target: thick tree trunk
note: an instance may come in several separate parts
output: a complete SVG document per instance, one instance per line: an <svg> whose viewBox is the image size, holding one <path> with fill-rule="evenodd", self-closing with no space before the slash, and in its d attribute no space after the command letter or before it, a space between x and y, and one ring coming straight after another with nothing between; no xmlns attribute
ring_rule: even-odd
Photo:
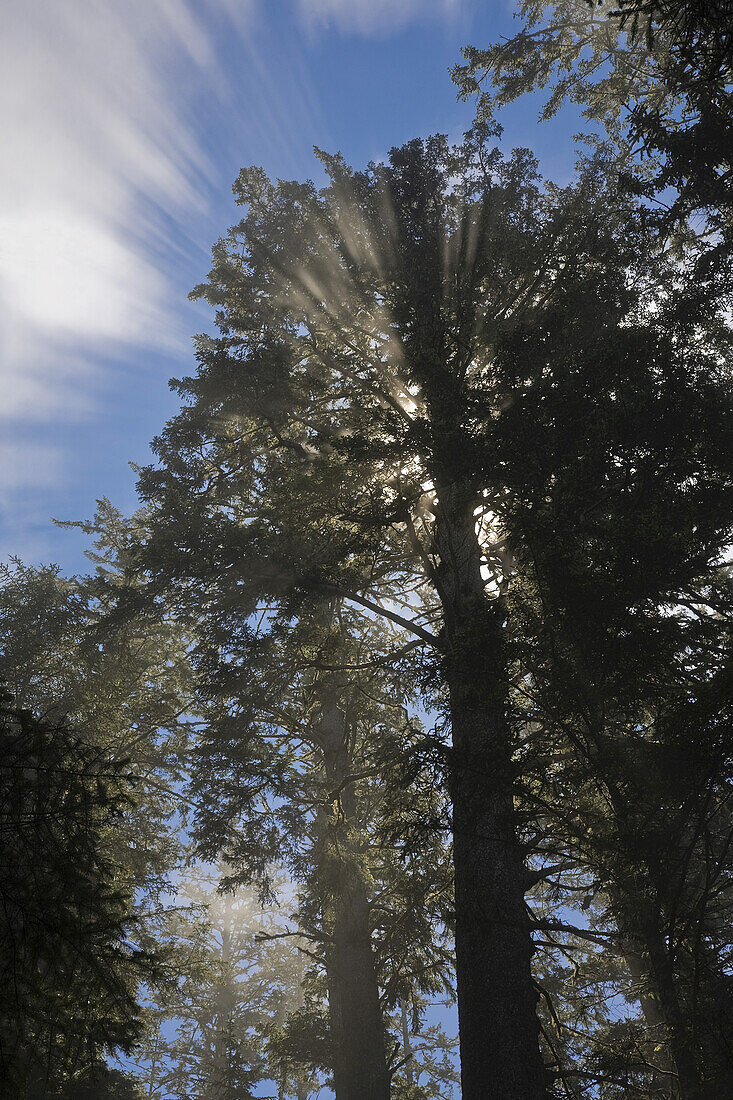
<svg viewBox="0 0 733 1100"><path fill-rule="evenodd" d="M350 769L347 730L344 712L333 699L323 708L319 739L323 752L327 778L334 791L334 819L327 824L328 861L327 878L331 891L332 936L327 955L330 1024L334 1045L334 1083L337 1100L390 1100L390 1077L387 1066L384 1028L371 934L371 919L368 895L353 847L353 829L357 827L355 789L348 779Z"/></svg>
<svg viewBox="0 0 733 1100"><path fill-rule="evenodd" d="M462 1089L463 1100L543 1100L546 1094L545 1075L540 1049L536 991L531 972L533 945L524 895L528 877L517 836L514 816L512 754L506 702L507 688L501 618L485 595L472 506L457 502L451 488L438 490L440 498L436 541L440 562L436 578L444 609L445 676L449 687L453 748L450 788L453 806L456 919L456 954Z"/></svg>
<svg viewBox="0 0 733 1100"><path fill-rule="evenodd" d="M706 1096L689 1014L681 999L674 962L660 918L662 907L658 897L657 884L668 877L660 867L654 877L648 868L654 857L653 852L647 861L645 850L646 837L633 831L634 814L619 791L618 783L609 782L607 786L620 830L627 840L633 838L626 854L628 872L618 876L610 890L617 923L625 945L625 958L634 980L639 986L641 1007L652 1038L660 1047L658 1064L661 1071L672 1071L671 1088L681 1100L705 1100ZM668 889L670 883L664 880L664 889ZM636 892L630 884L636 884Z"/></svg>
<svg viewBox="0 0 733 1100"><path fill-rule="evenodd" d="M462 707L460 689L451 689L454 763L451 781L455 871L457 983L460 1038L462 1093L464 1100L541 1100L545 1095L545 1076L538 1043L537 996L531 973L532 942L524 895L526 874L515 832L510 770L505 755L497 749L506 740L502 714L485 706L478 712Z"/></svg>
<svg viewBox="0 0 733 1100"><path fill-rule="evenodd" d="M667 1087L675 1096L679 1095L676 1084L676 1071L670 1047L667 1024L661 1009L658 991L652 990L647 969L637 944L626 940L624 947L624 957L652 1042L657 1053L653 1063L660 1068L660 1076L666 1078Z"/></svg>
<svg viewBox="0 0 733 1100"><path fill-rule="evenodd" d="M717 998L706 992L704 979L698 982L698 1004L693 1008L689 1001L691 990L680 974L678 963L668 942L663 922L659 919L660 907L643 896L644 891L654 897L655 886L640 857L634 875L625 875L623 885L614 885L610 891L616 918L624 943L624 956L633 980L639 990L639 1000L651 1037L660 1048L657 1063L671 1081L670 1090L681 1100L716 1100L720 1095L720 1074L713 1051L703 1054L702 1033L716 1030L709 1013L713 1004L722 1013L726 1012L724 988L722 984ZM634 880L640 883L639 897L630 893L627 883ZM643 838L639 837L632 850L643 851ZM705 999L711 1007L700 1008ZM666 877L660 868L657 878Z"/></svg>
<svg viewBox="0 0 733 1100"><path fill-rule="evenodd" d="M705 1093L695 1054L695 1045L689 1022L678 997L672 960L664 937L658 927L648 927L641 932L647 958L652 987L657 996L661 1013L666 1023L669 1047L677 1072L678 1091L680 1100L704 1100Z"/></svg>
<svg viewBox="0 0 733 1100"><path fill-rule="evenodd" d="M390 1085L386 1062L384 1027L379 1000L370 932L369 908L366 898L354 890L350 890L335 914L331 959L329 967L330 1019L335 1048L334 1081L337 1100L389 1100Z"/></svg>

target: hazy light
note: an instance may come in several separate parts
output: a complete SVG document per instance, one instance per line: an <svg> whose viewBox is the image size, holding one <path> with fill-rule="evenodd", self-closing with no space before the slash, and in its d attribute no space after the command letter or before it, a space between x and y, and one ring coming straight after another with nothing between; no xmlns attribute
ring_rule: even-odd
<svg viewBox="0 0 733 1100"><path fill-rule="evenodd" d="M301 10L309 21L316 24L336 24L341 30L365 34L388 33L403 26L416 16L450 14L459 8L462 0L299 0Z"/></svg>
<svg viewBox="0 0 733 1100"><path fill-rule="evenodd" d="M158 204L175 223L183 224L194 209L202 209L202 193L214 173L193 132L187 97L200 79L213 87L219 77L215 50L207 30L219 14L245 25L251 0L154 0L79 0L69 5L47 0L27 0L4 11L0 56L0 108L4 122L2 166L0 170L0 316L3 399L0 416L49 417L62 403L68 412L73 357L78 363L80 407L89 403L81 389L88 376L88 360L110 344L165 344L183 340L176 303L152 253L165 247L162 225L149 217L152 204Z"/></svg>
<svg viewBox="0 0 733 1100"><path fill-rule="evenodd" d="M6 302L14 313L39 329L64 331L85 338L139 340L155 336L150 325L151 304L160 303L165 291L162 277L103 221L86 216L76 208L41 210L31 207L0 217L0 268Z"/></svg>

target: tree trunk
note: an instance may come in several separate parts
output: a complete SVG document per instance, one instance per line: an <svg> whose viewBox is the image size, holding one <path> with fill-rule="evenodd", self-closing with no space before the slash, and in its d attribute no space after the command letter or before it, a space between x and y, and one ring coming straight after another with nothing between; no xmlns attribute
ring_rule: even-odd
<svg viewBox="0 0 733 1100"><path fill-rule="evenodd" d="M369 908L365 896L358 896L358 891L350 890L338 908L335 918L331 961L329 966L330 1018L335 1047L334 1081L337 1100L388 1100L390 1091L386 1059L384 1032L370 933Z"/></svg>
<svg viewBox="0 0 733 1100"><path fill-rule="evenodd" d="M212 1063L206 1093L215 1096L218 1092L226 1089L230 1071L230 1051L231 1031L234 1012L234 994L231 971L232 959L232 902L231 895L224 895L221 929L221 958L223 977L216 1000L216 1015L213 1022L214 1028L212 1056Z"/></svg>
<svg viewBox="0 0 733 1100"><path fill-rule="evenodd" d="M414 1055L410 1038L410 1025L407 1000L401 996L400 1001L401 1023L403 1048L404 1070L409 1085L415 1084Z"/></svg>
<svg viewBox="0 0 733 1100"><path fill-rule="evenodd" d="M669 1046L677 1072L678 1089L680 1100L704 1100L705 1094L695 1054L695 1046L693 1036L678 996L672 960L664 938L657 926L652 928L642 929L641 936L648 962L651 984L659 999L659 1006L667 1026Z"/></svg>
<svg viewBox="0 0 733 1100"><path fill-rule="evenodd" d="M354 786L348 780L350 764L345 713L335 701L328 701L322 712L319 741L323 751L327 779L334 789L333 807L326 826L327 861L326 878L332 894L331 904L332 934L327 956L330 1025L334 1044L334 1085L337 1100L390 1100L390 1078L386 1060L385 1033L371 935L371 918L368 894L354 849L353 830L358 827Z"/></svg>
<svg viewBox="0 0 733 1100"><path fill-rule="evenodd" d="M623 956L628 970L648 1029L653 1043L658 1053L655 1063L666 1077L669 1089L674 1089L675 1096L679 1095L674 1078L676 1074L673 1057L670 1048L667 1024L662 1011L658 992L651 988L648 972L637 944L626 941L624 945Z"/></svg>
<svg viewBox="0 0 733 1100"><path fill-rule="evenodd" d="M456 919L456 959L463 1100L543 1100L546 1094L544 1067L540 1051L536 992L530 969L534 949L524 895L528 877L515 829L511 738L507 714L507 682L500 611L487 600L481 575L481 560L471 503L458 502L453 488L437 489L440 502L436 525L436 547L440 558L436 579L444 610L444 672L449 690L453 748L450 788L453 806Z"/></svg>
<svg viewBox="0 0 733 1100"><path fill-rule="evenodd" d="M639 1000L651 1037L661 1048L658 1064L680 1100L716 1100L720 1094L717 1085L704 1083L710 1068L699 1053L694 1030L694 1015L685 993L660 917L660 906L649 900L649 894L653 899L657 888L643 856L644 837L638 836L626 855L629 862L636 857L635 873L623 875L609 890L616 920L621 934L625 959L633 980L639 990ZM620 799L615 793L613 803L623 828L630 815L625 810L619 811ZM656 879L666 879L671 875L660 867ZM640 884L635 895L629 888L631 881Z"/></svg>
<svg viewBox="0 0 733 1100"><path fill-rule="evenodd" d="M462 1093L464 1100L541 1100L545 1095L544 1069L538 1043L537 994L531 975L532 940L524 896L526 874L515 832L510 772L495 746L503 739L502 716L484 706L478 713L463 708L456 696L460 692L451 690L453 725L454 766L451 781L455 873L457 986L460 1036Z"/></svg>
<svg viewBox="0 0 733 1100"><path fill-rule="evenodd" d="M615 815L617 828L624 838L627 872L617 875L609 891L617 923L625 946L624 954L633 978L640 986L640 1004L651 1035L661 1046L660 1069L676 1073L676 1082L672 1078L672 1088L676 1087L679 1100L704 1100L705 1093L688 1012L681 1001L674 961L660 920L659 883L664 882L663 890L669 889L669 872L658 866L654 875L648 868L654 865L655 855L645 851L646 837L634 827L634 814L621 793L617 782L611 777L605 783Z"/></svg>

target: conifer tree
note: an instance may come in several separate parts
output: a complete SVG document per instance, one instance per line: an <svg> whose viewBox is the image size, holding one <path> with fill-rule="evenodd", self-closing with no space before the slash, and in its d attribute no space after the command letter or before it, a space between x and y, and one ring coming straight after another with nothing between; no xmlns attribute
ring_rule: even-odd
<svg viewBox="0 0 733 1100"><path fill-rule="evenodd" d="M489 147L486 127L454 149L438 137L393 151L389 163L353 173L339 157L322 157L331 181L320 193L311 184L270 183L258 169L242 172L235 189L247 215L214 250L215 267L202 293L217 307L221 337L198 339L199 375L177 384L188 403L156 443L162 466L143 472L140 489L150 505L153 537L137 559L151 586L217 611L223 645L227 645L229 607L241 618L267 606L296 615L300 600L333 594L401 626L436 653L450 714L452 745L448 782L453 804L457 966L463 1085L465 1096L544 1096L545 1085L530 964L533 948L524 895L533 878L525 866L513 806L520 728L511 718L508 698L513 637L507 594L532 551L525 534L548 491L546 462L527 445L527 429L515 412L538 397L543 416L567 405L586 433L557 437L581 465L585 448L605 455L606 414L623 390L643 398L650 424L664 408L669 393L702 423L714 405L712 393L697 391L683 350L663 334L647 305L675 280L645 214L629 201L611 202L602 159L590 163L576 188L541 190L531 156L520 151L507 161ZM565 364L521 367L521 341L566 340ZM558 562L573 530L543 528ZM513 374L497 368L504 347L518 353ZM514 429L513 471L497 443Z"/></svg>
<svg viewBox="0 0 733 1100"><path fill-rule="evenodd" d="M2 745L0 829L3 841L0 862L0 1092L5 1096L56 1096L82 1078L103 1087L105 1053L129 1049L139 1033L137 987L153 971L151 959L130 944L137 917L129 874L109 852L109 835L124 812L129 791L122 768L61 725L52 725L28 711L14 708L4 692L0 707L0 734Z"/></svg>
<svg viewBox="0 0 733 1100"><path fill-rule="evenodd" d="M29 568L16 561L3 569L0 581L0 674L8 700L3 704L4 870L3 987L10 1001L3 1005L4 1020L15 1019L6 1070L16 1082L28 1074L26 1088L52 1096L113 1086L103 1056L129 1047L142 1034L139 987L169 981L175 954L167 925L165 897L170 873L180 857L176 756L185 742L186 663L183 642L169 625L133 621L103 640L94 633L112 597L97 580L67 580L53 567ZM103 504L108 540L124 540L121 517ZM110 543L103 551L109 576L120 579L116 552Z"/></svg>
<svg viewBox="0 0 733 1100"><path fill-rule="evenodd" d="M196 864L189 868L176 896L181 906L175 934L188 944L189 961L178 982L166 989L167 996L157 995L148 1012L155 1020L134 1052L134 1075L150 1100L185 1100L192 1096L218 1100L252 1097L264 1081L277 1084L279 1100L305 1100L319 1089L323 1078L299 1065L286 1065L275 1051L278 1032L302 1004L307 957L298 952L295 940L284 936L287 925L276 913L262 909L252 891L217 892L219 876Z"/></svg>
<svg viewBox="0 0 733 1100"><path fill-rule="evenodd" d="M705 284L701 299L715 290L716 274L722 271L730 288L731 246L733 242L733 169L731 158L733 127L733 6L729 0L555 0L550 5L537 0L522 0L517 9L523 25L515 35L488 46L464 48L465 64L455 66L453 75L463 97L478 94L479 117L490 117L496 109L535 89L551 89L539 117L551 118L565 101L581 106L585 117L604 129L625 173L625 185L650 200L659 213L659 224L696 240L701 253L697 276Z"/></svg>
<svg viewBox="0 0 733 1100"><path fill-rule="evenodd" d="M531 700L528 718L554 735L563 730L550 778L565 795L559 810L586 856L609 902L640 984L651 983L645 1006L656 1005L656 1029L675 1048L682 1095L700 1096L703 1076L718 1083L728 1061L722 951L717 963L682 942L693 926L703 941L729 904L728 830L724 814L731 748L724 737L729 705L729 599L726 576L733 517L731 494L731 431L730 336L726 325L700 316L683 320L677 305L690 271L677 268L671 284L657 283L655 323L624 334L633 341L654 339L657 350L645 365L629 344L607 342L603 335L607 301L581 303L577 287L570 307L557 298L541 323L514 335L496 359L497 373L509 370L508 385L525 379L526 390L494 430L495 455L516 490L518 506L507 506L504 524L517 551L519 579L509 600L521 640L517 662ZM695 955L698 987L706 970L721 1010L702 1020L714 998L700 997L696 1008L685 995L691 980L684 974ZM559 800L552 788L542 796L547 807ZM611 382L605 396L596 383L605 376ZM662 355L675 369L659 370ZM633 957L644 958L645 979ZM699 892L703 879L716 886Z"/></svg>
<svg viewBox="0 0 733 1100"><path fill-rule="evenodd" d="M328 1001L328 1024L320 1063L332 1073L337 1098L390 1095L392 1043L388 1035L388 1012L405 984L419 993L444 989L450 955L439 934L450 884L439 819L440 798L417 767L404 783L390 782L388 772L402 769L417 732L405 709L405 680L386 658L378 623L356 635L353 613L330 601L299 609L299 620L285 632L274 620L247 641L231 633L236 620L230 612L228 638L208 654L213 660L199 690L210 693L209 722L202 740L194 782L197 801L205 808L198 816L198 841L205 858L225 858L233 881L255 879L267 891L271 864L284 861L299 890L299 903L293 918L298 935L320 965ZM204 643L199 648L200 671L207 662Z"/></svg>

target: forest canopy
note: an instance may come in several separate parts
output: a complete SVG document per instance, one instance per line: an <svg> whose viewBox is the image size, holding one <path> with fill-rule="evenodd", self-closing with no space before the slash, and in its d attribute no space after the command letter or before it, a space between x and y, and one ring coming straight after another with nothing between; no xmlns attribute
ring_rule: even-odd
<svg viewBox="0 0 733 1100"><path fill-rule="evenodd" d="M315 150L321 182L272 179L262 167L243 168L232 189L242 217L214 246L210 274L192 293L212 310L209 331L195 338L195 372L171 383L180 405L153 441L153 462L138 470L139 509L128 517L102 498L92 521L74 524L91 539L92 576L64 578L58 569L9 561L0 578L0 710L2 809L0 1096L228 1100L333 1096L338 1100L718 1100L733 1074L731 545L733 541L730 142L731 42L725 2L525 0L515 37L466 49L452 76L477 115L461 141L421 136L356 170L339 154ZM531 149L507 150L498 118L503 105L546 88L545 119L572 100L594 127L565 186L544 178Z"/></svg>

